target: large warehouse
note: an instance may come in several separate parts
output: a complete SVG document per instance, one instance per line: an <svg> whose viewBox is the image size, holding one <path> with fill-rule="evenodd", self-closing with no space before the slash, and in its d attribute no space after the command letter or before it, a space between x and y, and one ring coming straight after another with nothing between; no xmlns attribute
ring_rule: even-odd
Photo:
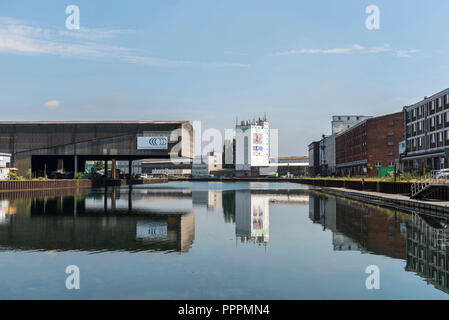
<svg viewBox="0 0 449 320"><path fill-rule="evenodd" d="M18 174L24 176L30 171L35 176L45 176L52 171L77 172L82 172L86 161L91 160L113 161L114 165L116 160L132 160L152 158L166 159L175 156L193 159L193 129L189 121L19 121L0 122L0 152L12 154L11 165L18 168Z"/></svg>

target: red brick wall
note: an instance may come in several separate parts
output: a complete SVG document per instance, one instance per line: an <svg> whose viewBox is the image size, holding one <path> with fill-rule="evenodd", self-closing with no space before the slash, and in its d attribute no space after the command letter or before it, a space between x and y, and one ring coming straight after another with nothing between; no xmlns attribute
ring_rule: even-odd
<svg viewBox="0 0 449 320"><path fill-rule="evenodd" d="M399 157L398 152L398 145L400 141L404 140L404 134L403 111L369 119L364 122L349 129L336 138L336 161L337 165L347 163L366 160L369 165L373 168L369 174L374 176L376 173L375 167L376 162L381 162L381 167L387 167L389 162L394 162Z"/></svg>
<svg viewBox="0 0 449 320"><path fill-rule="evenodd" d="M398 150L398 146L399 142L404 140L404 117L403 112L395 113L370 119L367 122L367 136L366 140L367 144L367 161L374 168L370 174L371 175L376 175L375 164L377 162L381 162L383 167L387 167L389 162L395 162L395 159L399 159Z"/></svg>

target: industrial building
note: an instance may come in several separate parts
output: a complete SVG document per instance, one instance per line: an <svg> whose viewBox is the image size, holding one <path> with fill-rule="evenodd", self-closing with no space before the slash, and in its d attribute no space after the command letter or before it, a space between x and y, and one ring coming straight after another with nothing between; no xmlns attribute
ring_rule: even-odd
<svg viewBox="0 0 449 320"><path fill-rule="evenodd" d="M332 135L335 135L342 132L347 129L357 124L362 121L363 121L367 119L372 117L370 116L356 115L336 115L332 117L331 127L332 129Z"/></svg>
<svg viewBox="0 0 449 320"><path fill-rule="evenodd" d="M269 165L269 148L270 138L269 123L264 116L264 119L259 118L258 120L246 121L242 121L240 125L236 124L236 161L235 168L237 172L246 172L246 174L251 174L250 172L253 167L264 167Z"/></svg>
<svg viewBox="0 0 449 320"><path fill-rule="evenodd" d="M403 112L395 113L367 119L335 136L336 164L337 175L359 175L382 176L389 172L394 170L395 164L399 159L398 150L399 143L404 139L404 133Z"/></svg>
<svg viewBox="0 0 449 320"><path fill-rule="evenodd" d="M331 123L331 135L322 135L321 140L313 142L309 145L309 176L315 176L319 175L324 176L334 175L337 173L336 164L335 137L339 134L364 121L372 117L371 116L355 115L333 115Z"/></svg>
<svg viewBox="0 0 449 320"><path fill-rule="evenodd" d="M191 173L193 177L210 176L212 171L223 169L222 168L222 161L223 153L221 152L213 151L208 153L205 155L199 156L195 158L192 164L192 171Z"/></svg>
<svg viewBox="0 0 449 320"><path fill-rule="evenodd" d="M405 169L424 170L422 169L435 170L448 167L449 149L449 88L447 88L414 104L403 108L403 114L405 125L405 132L406 150L400 159Z"/></svg>
<svg viewBox="0 0 449 320"><path fill-rule="evenodd" d="M22 122L14 121L0 122L0 152L12 154L12 166L18 167L18 175L25 176L29 171L34 176L46 176L52 172L66 173L73 177L74 173L84 171L84 165L87 160L93 160L112 161L113 166L112 175L116 174L116 160L124 160L129 161L129 168L133 160L144 159L168 159L172 157L180 157L193 158L193 130L191 124L187 121L26 121Z"/></svg>

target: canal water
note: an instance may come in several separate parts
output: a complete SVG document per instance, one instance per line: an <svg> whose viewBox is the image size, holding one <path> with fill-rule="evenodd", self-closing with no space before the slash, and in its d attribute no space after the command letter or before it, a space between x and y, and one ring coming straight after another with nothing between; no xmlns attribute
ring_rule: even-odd
<svg viewBox="0 0 449 320"><path fill-rule="evenodd" d="M285 183L208 182L171 182L167 184L101 189L95 189L86 194L68 195L61 193L29 196L0 194L0 299L447 299L449 291L448 269L449 223L432 217L388 209L325 194L301 185ZM79 289L66 289L66 279L75 275L67 266L76 266L79 271Z"/></svg>

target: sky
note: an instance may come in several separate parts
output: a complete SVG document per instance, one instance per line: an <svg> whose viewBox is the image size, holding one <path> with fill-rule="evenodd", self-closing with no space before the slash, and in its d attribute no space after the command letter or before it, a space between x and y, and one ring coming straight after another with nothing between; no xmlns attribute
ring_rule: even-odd
<svg viewBox="0 0 449 320"><path fill-rule="evenodd" d="M234 127L236 121L267 115L271 128L279 129L279 155L284 156L307 155L307 145L324 134L330 134L331 115L357 114L374 116L401 111L403 107L449 87L449 38L447 27L449 4L447 0L421 1L400 0L290 1L245 0L212 1L208 0L112 1L0 1L0 109L3 120L178 120L201 121L203 129L214 128L221 130ZM80 16L80 29L72 30L66 27L68 5L78 5ZM379 29L368 29L365 23L370 14L365 13L369 4L379 7Z"/></svg>

